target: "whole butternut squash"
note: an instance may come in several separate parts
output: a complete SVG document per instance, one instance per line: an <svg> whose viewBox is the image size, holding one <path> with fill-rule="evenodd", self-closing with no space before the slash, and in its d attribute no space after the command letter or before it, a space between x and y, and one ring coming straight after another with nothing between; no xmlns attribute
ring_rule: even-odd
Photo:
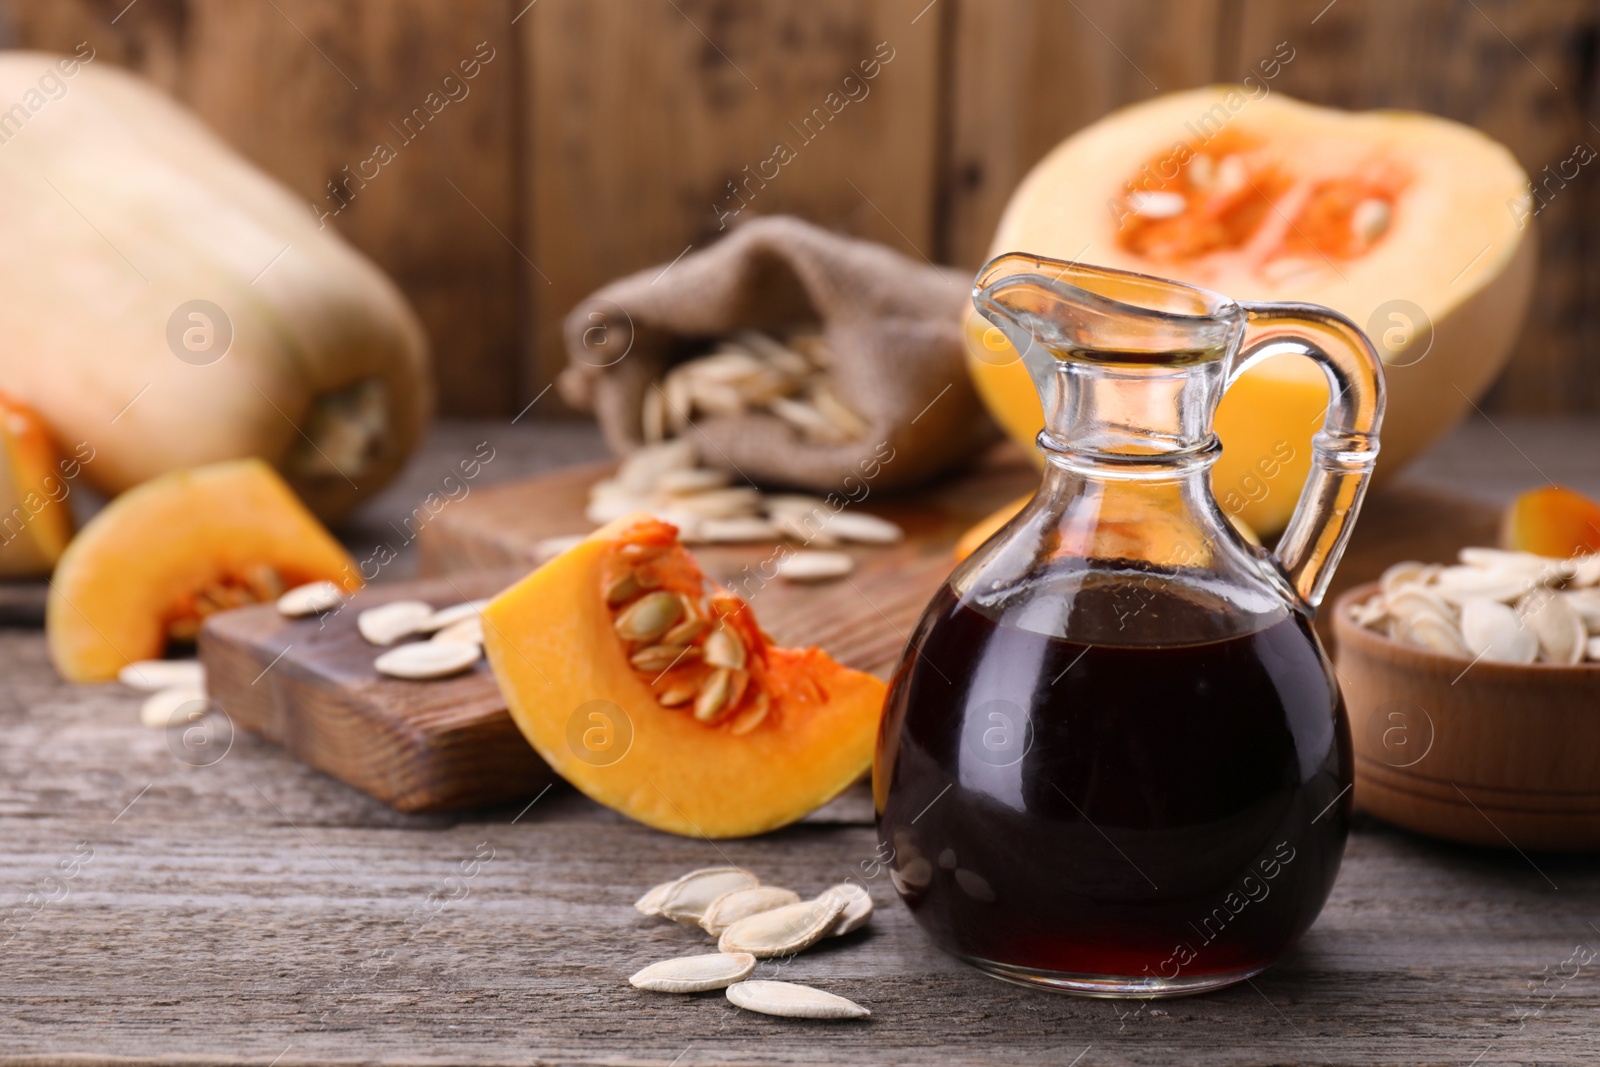
<svg viewBox="0 0 1600 1067"><path fill-rule="evenodd" d="M183 108L137 77L98 59L86 44L70 57L25 51L0 53L0 291L0 388L39 412L65 451L85 442L96 458L82 472L97 489L113 494L169 471L254 455L274 464L319 517L336 519L391 478L417 442L433 409L426 337L401 293L376 266L316 220L310 207L236 154Z"/></svg>

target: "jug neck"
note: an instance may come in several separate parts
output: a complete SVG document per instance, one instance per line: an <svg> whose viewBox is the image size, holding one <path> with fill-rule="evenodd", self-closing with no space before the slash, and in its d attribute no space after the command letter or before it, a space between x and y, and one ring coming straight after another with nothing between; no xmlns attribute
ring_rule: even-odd
<svg viewBox="0 0 1600 1067"><path fill-rule="evenodd" d="M1056 358L1040 385L1046 426L1037 439L1039 448L1052 465L1093 477L1150 480L1172 479L1208 469L1221 452L1212 427L1212 419L1226 381L1227 360L1214 355L1197 361L1166 360L1135 363L1095 359L1091 353L1087 358Z"/></svg>

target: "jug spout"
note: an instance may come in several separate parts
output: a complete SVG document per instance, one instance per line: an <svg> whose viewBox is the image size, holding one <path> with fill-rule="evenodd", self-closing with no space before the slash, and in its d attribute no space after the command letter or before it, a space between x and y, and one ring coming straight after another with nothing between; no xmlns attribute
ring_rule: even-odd
<svg viewBox="0 0 1600 1067"><path fill-rule="evenodd" d="M975 279L974 302L981 314L1004 333L1019 353L1061 360L1085 360L1107 363L1185 365L1225 358L1241 337L1246 313L1231 299L1191 286L1142 275L1020 253L1008 253L988 262Z"/></svg>
<svg viewBox="0 0 1600 1067"><path fill-rule="evenodd" d="M1179 452L1215 454L1210 422L1227 376L1228 362L1243 335L1247 315L1236 302L1201 289L1136 274L1013 252L991 261L977 276L973 300L980 313L999 330L1024 362L1039 394L1046 417L1040 444L1047 456L1077 455L1147 456Z"/></svg>

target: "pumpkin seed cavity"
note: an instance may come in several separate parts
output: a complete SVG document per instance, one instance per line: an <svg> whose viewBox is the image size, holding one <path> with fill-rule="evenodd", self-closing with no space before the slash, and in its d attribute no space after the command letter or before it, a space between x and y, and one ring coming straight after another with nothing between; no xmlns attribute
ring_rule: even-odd
<svg viewBox="0 0 1600 1067"><path fill-rule="evenodd" d="M624 569L601 582L601 597L612 613L613 629L624 644L629 665L653 691L662 708L686 708L695 720L710 727L728 723L732 736L744 736L764 725L771 716L771 697L758 686L751 686L750 651L737 628L717 616L718 608L704 598L662 588L662 580L649 566L666 548L627 543L618 550ZM628 551L645 547L661 549L653 554Z"/></svg>

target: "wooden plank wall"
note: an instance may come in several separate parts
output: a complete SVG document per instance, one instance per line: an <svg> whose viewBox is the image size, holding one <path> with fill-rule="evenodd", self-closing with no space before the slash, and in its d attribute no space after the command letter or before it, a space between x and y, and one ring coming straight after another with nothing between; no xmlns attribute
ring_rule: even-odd
<svg viewBox="0 0 1600 1067"><path fill-rule="evenodd" d="M466 98L452 103L330 222L393 274L415 303L434 339L442 405L447 414L514 414L543 390L561 364L559 320L576 299L611 277L661 263L715 238L730 214L793 212L929 259L976 267L1012 186L1054 143L1111 109L1161 93L1240 77L1285 41L1296 51L1274 88L1305 99L1348 107L1416 107L1464 120L1508 144L1531 174L1567 158L1580 141L1599 146L1600 3L1590 0L852 0L269 0L0 0L0 44L65 50L87 38L104 58L139 70L195 108L219 133L313 204L329 205L326 184L368 154L481 41L494 51ZM1600 183L1582 173L1541 213L1542 280L1514 368L1492 397L1495 409L1525 412L1600 411ZM802 123L854 72L858 97L825 122ZM745 183L781 142L795 150L775 180ZM877 60L876 77L861 81L860 64ZM560 412L552 393L537 413Z"/></svg>

